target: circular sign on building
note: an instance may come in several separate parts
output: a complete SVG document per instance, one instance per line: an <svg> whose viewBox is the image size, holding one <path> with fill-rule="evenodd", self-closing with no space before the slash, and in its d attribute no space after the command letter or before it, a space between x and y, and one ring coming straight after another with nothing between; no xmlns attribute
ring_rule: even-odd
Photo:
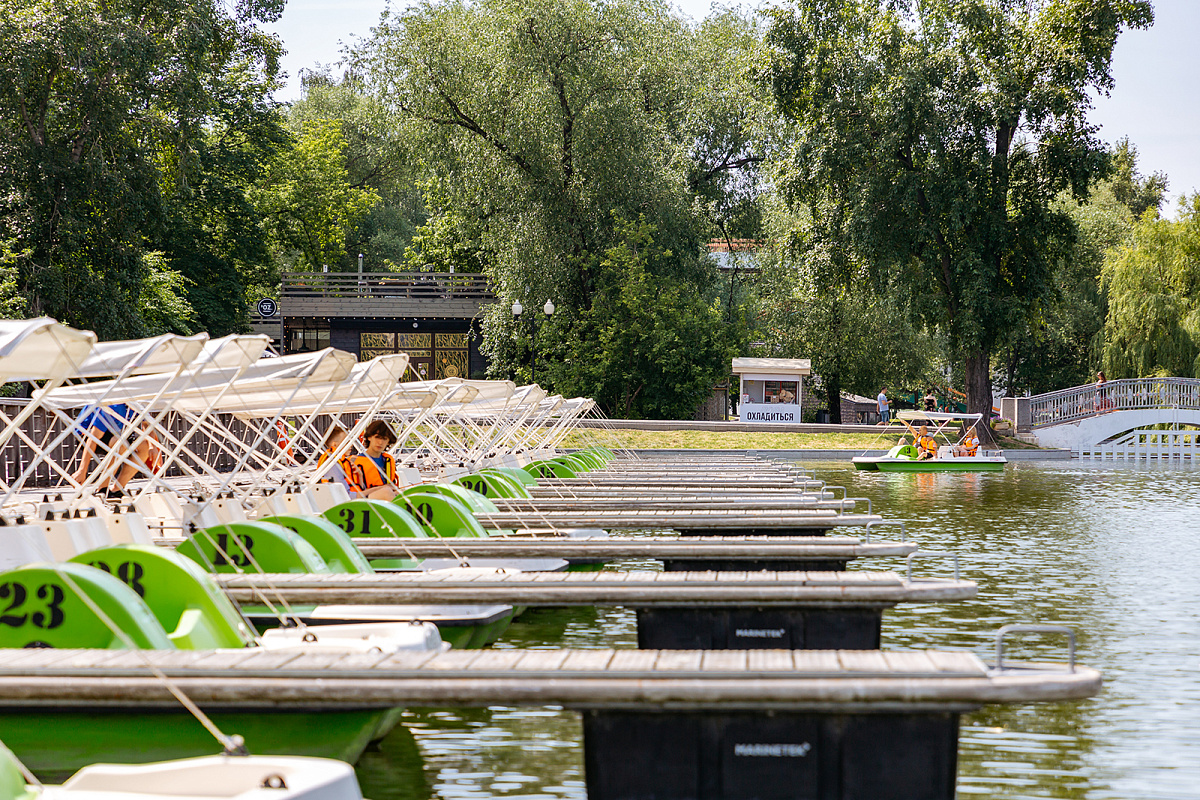
<svg viewBox="0 0 1200 800"><path fill-rule="evenodd" d="M258 313L263 317L271 317L275 316L278 310L277 302L273 299L269 298L259 299L257 306Z"/></svg>

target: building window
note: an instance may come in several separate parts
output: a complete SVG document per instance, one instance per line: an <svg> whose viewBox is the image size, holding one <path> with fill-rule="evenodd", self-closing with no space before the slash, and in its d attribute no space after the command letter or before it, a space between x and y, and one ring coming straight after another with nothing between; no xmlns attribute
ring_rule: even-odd
<svg viewBox="0 0 1200 800"><path fill-rule="evenodd" d="M287 332L286 352L291 353L313 352L324 349L330 346L330 332L328 327L320 328L314 327L291 327Z"/></svg>
<svg viewBox="0 0 1200 800"><path fill-rule="evenodd" d="M453 377L466 377L468 368L468 334L395 333L361 332L360 337L360 360L365 361L380 355L396 353L407 353L410 358L409 372L406 377L411 380L429 380Z"/></svg>

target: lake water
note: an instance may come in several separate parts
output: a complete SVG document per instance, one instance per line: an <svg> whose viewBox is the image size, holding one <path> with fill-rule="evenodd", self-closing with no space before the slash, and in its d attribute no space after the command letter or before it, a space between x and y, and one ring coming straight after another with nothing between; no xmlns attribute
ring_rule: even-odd
<svg viewBox="0 0 1200 800"><path fill-rule="evenodd" d="M907 522L908 534L925 549L958 551L964 576L981 584L977 600L943 605L905 605L884 613L884 649L969 649L991 662L995 631L1003 624L1019 622L1064 623L1078 631L1078 660L1103 671L1106 686L1100 697L1078 702L987 708L963 718L960 737L958 797L1144 800L1200 798L1200 469L1077 462L1012 463L1004 473L910 475L857 472L846 463L804 464L820 478L872 499L876 512ZM419 800L425 798L585 798L580 722L575 714L561 709L496 708L413 710L379 750L367 753L357 767L365 796L376 800ZM622 609L530 610L506 635L498 647L547 648L636 647L635 615ZM1065 640L1024 636L1005 649L1016 658L1065 661ZM903 568L900 560L872 559L850 564L852 569ZM917 561L919 574L948 574L949 562Z"/></svg>

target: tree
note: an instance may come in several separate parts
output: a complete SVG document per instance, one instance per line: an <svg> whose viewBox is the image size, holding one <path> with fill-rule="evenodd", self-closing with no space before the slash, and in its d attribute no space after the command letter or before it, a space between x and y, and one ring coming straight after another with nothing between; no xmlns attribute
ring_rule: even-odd
<svg viewBox="0 0 1200 800"><path fill-rule="evenodd" d="M255 194L256 202L278 247L297 252L310 270L321 271L322 265L344 263L347 236L379 201L379 196L369 187L355 188L349 183L344 156L346 144L341 132L341 123L335 120L318 120L304 123L303 132L291 148L281 152Z"/></svg>
<svg viewBox="0 0 1200 800"><path fill-rule="evenodd" d="M1072 220L1053 203L1062 190L1082 200L1092 182L1109 168L1109 159L1086 118L1091 91L1111 89L1111 54L1122 28L1150 26L1154 16L1148 0L927 0L918 4L853 0L800 0L794 10L775 10L767 39L775 54L767 72L780 111L798 124L801 132L789 151L790 171L783 186L788 198L808 203L817 215L845 215L844 229L854 250L875 270L894 270L913 289L927 322L943 331L965 369L969 411L991 415L991 359L1004 333L1027 319L1050 293L1053 265L1072 243Z"/></svg>
<svg viewBox="0 0 1200 800"><path fill-rule="evenodd" d="M260 87L278 72L279 41L256 27L279 18L283 0L244 0L231 8L214 0L108 0L3 0L0 4L0 131L0 239L15 238L20 288L33 314L50 314L75 325L92 328L103 337L139 335L146 329L138 308L143 284L151 275L145 258L170 228L166 195L187 190L191 159L230 86L223 77L240 69L259 78L244 85Z"/></svg>
<svg viewBox="0 0 1200 800"><path fill-rule="evenodd" d="M408 142L395 128L383 103L369 92L361 79L350 71L336 78L328 68L301 72L304 94L288 111L289 126L295 135L302 135L306 124L327 121L338 121L345 144L343 152L347 181L353 190L373 190L381 199L348 233L342 259L333 266L340 269L356 268L356 254L363 253L366 270L400 269L405 259L405 252L415 233L427 218L420 182L427 177L409 151Z"/></svg>
<svg viewBox="0 0 1200 800"><path fill-rule="evenodd" d="M1109 297L1108 316L1105 325L1104 366L1110 378L1161 376L1200 377L1200 193L1181 199L1179 219L1175 221L1163 220L1147 215L1134 227L1132 244L1112 251L1104 264L1103 281Z"/></svg>
<svg viewBox="0 0 1200 800"><path fill-rule="evenodd" d="M651 229L659 255L644 262L649 281L686 306L696 298L715 300L716 274L701 245L712 231L699 199L700 191L739 183L720 180L758 159L734 112L739 93L701 104L697 98L719 95L729 84L727 73L738 60L721 56L716 47L697 55L698 36L662 2L575 0L549 4L527 0L450 1L386 13L370 42L356 52L352 67L391 110L428 174L430 219L414 239L409 261L425 265L478 264L487 271L501 300L484 314L484 347L496 374L511 374L523 365L512 342L518 331L507 310L514 298L533 309L551 298L560 309L552 325L567 354L589 347L597 330L608 327L595 314L621 314L621 304L613 302L609 254L629 240L626 225L641 219ZM641 408L647 414L676 413L677 396L649 391L660 371L675 368L647 360L668 353L645 342L632 366L646 371L637 402L614 403L614 408ZM574 357L566 371L552 371L557 387L589 385L590 367ZM676 319L666 315L656 322L664 339L687 339L689 314ZM703 376L729 355L713 352L713 363L694 369Z"/></svg>
<svg viewBox="0 0 1200 800"><path fill-rule="evenodd" d="M875 283L862 264L847 262L845 253L837 252L837 242L823 234L807 214L791 214L773 202L767 214L767 246L758 253L758 335L770 357L809 358L815 375L820 375L831 423L841 423L841 394L843 389L873 398L882 386L899 387L928 382L937 348L914 324L903 287Z"/></svg>
<svg viewBox="0 0 1200 800"><path fill-rule="evenodd" d="M691 284L675 279L654 278L656 262L674 256L655 242L653 228L644 219L636 223L617 223L624 240L606 251L591 268L597 284L590 307L580 312L557 313L539 333L538 350L548 357L544 367L560 393L593 397L611 418L643 417L690 418L697 406L711 395L714 386L725 381L729 371L729 352L745 343L745 324L740 317L728 325L717 298L706 301ZM578 339L562 335L564 328L578 331Z"/></svg>

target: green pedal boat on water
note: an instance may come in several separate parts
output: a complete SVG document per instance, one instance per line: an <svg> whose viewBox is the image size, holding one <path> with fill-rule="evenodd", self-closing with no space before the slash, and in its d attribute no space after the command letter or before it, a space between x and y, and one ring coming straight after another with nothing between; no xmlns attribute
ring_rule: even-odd
<svg viewBox="0 0 1200 800"><path fill-rule="evenodd" d="M978 423L982 418L982 414L967 414L902 410L897 413L897 418L906 425L915 438L917 433L908 421L920 421L934 426L931 436L944 442L932 458L920 459L920 450L913 444L899 444L893 447L883 456L857 456L852 459L856 469L870 471L927 473L934 472L968 472L1003 471L1008 462L1002 452L979 449L975 455L956 455L958 444L947 435L947 429L953 424L965 422Z"/></svg>

